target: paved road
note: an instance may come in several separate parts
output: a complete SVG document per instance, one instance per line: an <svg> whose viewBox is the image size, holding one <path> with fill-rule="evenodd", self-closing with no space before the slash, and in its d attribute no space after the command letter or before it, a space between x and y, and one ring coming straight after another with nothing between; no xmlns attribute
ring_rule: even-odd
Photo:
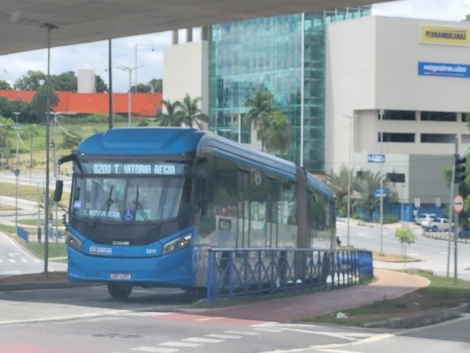
<svg viewBox="0 0 470 353"><path fill-rule="evenodd" d="M405 266L409 267L432 270L439 275L446 275L447 263L447 242L445 241L432 239L421 236L422 231L418 229L417 233L419 236L415 244L408 247L408 255L423 260L420 262L410 263ZM350 231L350 241L352 245L374 251L380 251L380 227L368 228L370 227L351 226ZM458 260L459 278L470 280L470 271L464 269L470 267L470 244L458 243ZM384 253L401 254L401 244L395 239L394 230L384 227L383 246ZM347 232L347 223L337 222L337 234L341 236L342 243L346 246ZM396 269L403 268L404 264L395 264L380 262L375 262L376 266L384 268ZM453 244L451 250L451 276L453 276Z"/></svg>
<svg viewBox="0 0 470 353"><path fill-rule="evenodd" d="M44 269L44 261L34 256L19 245L7 235L1 232L0 233L0 276L41 273ZM67 269L66 264L50 262L49 265L49 272L58 271L63 271Z"/></svg>
<svg viewBox="0 0 470 353"><path fill-rule="evenodd" d="M25 171L20 175L19 180L19 185L25 185L37 187L39 183L41 187L45 187L45 181L46 173L40 173L36 172L32 174L31 179L29 173ZM0 182L16 183L16 178L13 173L2 172L0 175ZM71 187L71 178L66 176L61 178L64 182L64 191L69 192ZM51 190L55 189L55 180L53 174L50 174L50 188Z"/></svg>

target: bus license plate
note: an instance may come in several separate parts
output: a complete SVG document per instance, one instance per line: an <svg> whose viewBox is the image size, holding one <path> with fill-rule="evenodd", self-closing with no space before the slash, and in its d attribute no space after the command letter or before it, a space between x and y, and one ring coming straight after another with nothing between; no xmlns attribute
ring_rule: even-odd
<svg viewBox="0 0 470 353"><path fill-rule="evenodd" d="M111 275L111 279L122 280L129 280L131 279L131 275L129 274L118 273L114 273L112 274Z"/></svg>

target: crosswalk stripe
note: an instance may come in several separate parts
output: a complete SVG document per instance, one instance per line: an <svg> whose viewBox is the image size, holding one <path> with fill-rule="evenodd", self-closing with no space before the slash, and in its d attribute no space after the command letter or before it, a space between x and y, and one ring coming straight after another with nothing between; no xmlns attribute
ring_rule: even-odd
<svg viewBox="0 0 470 353"><path fill-rule="evenodd" d="M3 261L4 260L0 259L0 263L3 263Z"/></svg>
<svg viewBox="0 0 470 353"><path fill-rule="evenodd" d="M35 262L41 262L41 260L39 259L34 259Z"/></svg>
<svg viewBox="0 0 470 353"><path fill-rule="evenodd" d="M199 344L193 343L177 342L173 341L170 341L159 344L159 345L163 346L180 347L197 347L201 345Z"/></svg>
<svg viewBox="0 0 470 353"><path fill-rule="evenodd" d="M190 337L182 340L188 342L201 343L219 343L224 341L222 340L214 339L199 337Z"/></svg>
<svg viewBox="0 0 470 353"><path fill-rule="evenodd" d="M236 339L243 338L240 336L230 335L214 334L210 334L205 336L210 337L224 339Z"/></svg>
<svg viewBox="0 0 470 353"><path fill-rule="evenodd" d="M264 328L256 327L253 329L260 331L268 332L272 332L277 333L282 332L282 330L272 329Z"/></svg>
<svg viewBox="0 0 470 353"><path fill-rule="evenodd" d="M9 259L9 262L14 263L15 263L17 262L13 259Z"/></svg>
<svg viewBox="0 0 470 353"><path fill-rule="evenodd" d="M146 352L155 353L173 353L178 351L178 349L166 348L148 347L140 347L138 348L134 348L130 350L135 351Z"/></svg>
<svg viewBox="0 0 470 353"><path fill-rule="evenodd" d="M29 261L25 259L21 259L21 260L23 263L27 263Z"/></svg>
<svg viewBox="0 0 470 353"><path fill-rule="evenodd" d="M238 331L225 331L225 333L230 334L241 335L252 336L256 336L260 334L255 332Z"/></svg>

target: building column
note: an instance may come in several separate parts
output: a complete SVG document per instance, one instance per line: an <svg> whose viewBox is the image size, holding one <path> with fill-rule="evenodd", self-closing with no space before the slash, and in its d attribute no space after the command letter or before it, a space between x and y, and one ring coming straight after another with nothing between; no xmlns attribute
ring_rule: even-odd
<svg viewBox="0 0 470 353"><path fill-rule="evenodd" d="M189 28L187 28L187 40L188 44L190 42L192 42L193 38L193 28L191 27Z"/></svg>
<svg viewBox="0 0 470 353"><path fill-rule="evenodd" d="M201 27L201 39L202 41L206 41L208 40L209 28L208 26L205 26Z"/></svg>
<svg viewBox="0 0 470 353"><path fill-rule="evenodd" d="M173 30L172 33L172 45L176 45L179 44L179 39L178 30Z"/></svg>

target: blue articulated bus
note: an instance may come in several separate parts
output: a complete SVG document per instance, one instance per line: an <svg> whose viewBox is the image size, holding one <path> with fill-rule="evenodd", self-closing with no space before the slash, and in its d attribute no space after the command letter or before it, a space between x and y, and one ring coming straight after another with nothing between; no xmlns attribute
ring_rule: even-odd
<svg viewBox="0 0 470 353"><path fill-rule="evenodd" d="M325 183L289 161L241 145L207 131L185 128L158 128L120 128L93 135L85 139L74 153L59 159L59 165L73 161L73 175L67 223L68 273L69 281L87 281L106 282L111 297L123 299L129 297L134 286L147 287L172 287L190 290L205 290L207 283L207 251L212 248L312 248L335 249L335 198ZM56 186L55 202L61 199L63 184L59 179Z"/></svg>

